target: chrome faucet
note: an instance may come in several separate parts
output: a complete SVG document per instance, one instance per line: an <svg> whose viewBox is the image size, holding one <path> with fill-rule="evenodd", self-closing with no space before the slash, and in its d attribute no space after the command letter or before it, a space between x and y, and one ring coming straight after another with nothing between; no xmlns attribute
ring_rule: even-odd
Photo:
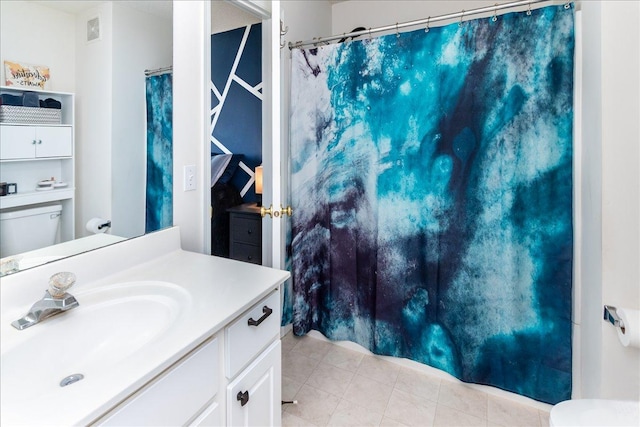
<svg viewBox="0 0 640 427"><path fill-rule="evenodd" d="M60 272L51 276L49 280L49 288L45 293L44 297L32 306L27 314L21 318L12 322L12 324L16 329L23 330L40 322L45 319L74 308L79 305L75 297L65 291L76 282L76 277L73 273L67 272Z"/></svg>

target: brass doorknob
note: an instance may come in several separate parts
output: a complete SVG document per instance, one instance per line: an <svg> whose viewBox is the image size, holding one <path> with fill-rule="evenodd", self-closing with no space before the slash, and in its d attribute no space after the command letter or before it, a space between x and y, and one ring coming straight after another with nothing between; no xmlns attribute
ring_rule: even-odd
<svg viewBox="0 0 640 427"><path fill-rule="evenodd" d="M281 205L280 210L273 209L273 205L270 205L268 209L263 206L260 209L260 214L263 219L267 215L273 218L277 218L287 215L291 217L293 212L293 211L290 205L285 208Z"/></svg>
<svg viewBox="0 0 640 427"><path fill-rule="evenodd" d="M293 213L291 206L287 206L285 209L281 204L281 208L280 211L282 216L288 215L290 218L292 215L292 211Z"/></svg>
<svg viewBox="0 0 640 427"><path fill-rule="evenodd" d="M263 219L266 215L270 215L268 216L273 217L272 212L272 206L271 204L269 208L265 208L264 206L261 206L260 210L260 214Z"/></svg>

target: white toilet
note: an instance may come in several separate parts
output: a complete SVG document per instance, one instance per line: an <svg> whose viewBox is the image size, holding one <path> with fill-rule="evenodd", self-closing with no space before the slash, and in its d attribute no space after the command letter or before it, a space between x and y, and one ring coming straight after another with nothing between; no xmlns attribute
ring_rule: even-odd
<svg viewBox="0 0 640 427"><path fill-rule="evenodd" d="M636 427L640 425L640 402L636 401L608 400L602 399L579 399L565 401L558 404L553 407L550 413L550 427L578 426L585 427L592 426L634 426Z"/></svg>
<svg viewBox="0 0 640 427"><path fill-rule="evenodd" d="M28 208L12 209L7 209L0 213L0 258L9 256L55 244L59 234L58 232L62 207L58 204L45 206Z"/></svg>

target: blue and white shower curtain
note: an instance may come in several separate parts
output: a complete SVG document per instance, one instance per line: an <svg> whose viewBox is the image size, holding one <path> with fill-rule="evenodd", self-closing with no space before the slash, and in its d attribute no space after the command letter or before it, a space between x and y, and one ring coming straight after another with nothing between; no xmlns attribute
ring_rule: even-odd
<svg viewBox="0 0 640 427"><path fill-rule="evenodd" d="M491 385L552 404L571 397L572 225L572 159L574 16L572 7L550 6L527 13L510 13L493 19L480 19L452 25L315 48L293 50L291 118L292 254L293 289L289 291L294 334L301 335L314 328L332 340L353 340L377 354L409 358L442 369L464 381Z"/></svg>
<svg viewBox="0 0 640 427"><path fill-rule="evenodd" d="M147 166L145 224L145 233L172 226L173 220L173 204L172 200L173 180L173 165L172 100L172 74L168 73L160 75L146 77L147 129Z"/></svg>

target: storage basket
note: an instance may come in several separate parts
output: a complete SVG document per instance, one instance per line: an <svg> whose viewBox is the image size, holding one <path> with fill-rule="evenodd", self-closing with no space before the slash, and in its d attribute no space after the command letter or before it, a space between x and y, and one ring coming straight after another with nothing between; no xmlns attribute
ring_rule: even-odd
<svg viewBox="0 0 640 427"><path fill-rule="evenodd" d="M61 124L61 110L57 109L33 107L16 106L6 105L0 105L0 123L40 124Z"/></svg>

